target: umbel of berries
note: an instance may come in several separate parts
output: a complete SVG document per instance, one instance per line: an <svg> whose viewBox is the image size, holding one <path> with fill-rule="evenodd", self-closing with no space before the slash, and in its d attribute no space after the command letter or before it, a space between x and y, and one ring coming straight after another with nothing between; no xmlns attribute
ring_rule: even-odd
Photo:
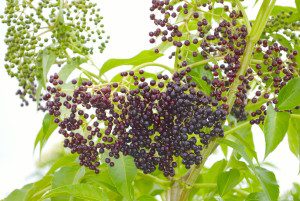
<svg viewBox="0 0 300 201"><path fill-rule="evenodd" d="M18 79L20 89L17 93L27 106L29 98L35 101L37 92L37 84L44 85L47 74L51 66L46 66L56 64L60 66L66 62L70 56L67 49L82 56L86 56L94 53L94 44L97 44L99 52L103 52L105 45L108 41L103 37L104 31L99 7L89 0L81 1L74 0L68 1L61 1L57 0L53 1L45 0L46 1L28 0L17 2L13 0L6 0L5 16L0 16L1 22L7 25L7 32L4 41L8 47L5 56L5 68L10 76Z"/></svg>
<svg viewBox="0 0 300 201"><path fill-rule="evenodd" d="M56 117L55 121L60 127L59 133L65 137L64 146L70 148L72 153L79 153L80 164L88 167L98 173L100 164L98 155L107 152L109 157L104 160L111 166L115 166L111 158L119 159L120 154L132 156L137 168L148 174L158 169L162 171L165 176L175 176L174 168L178 166L177 159L188 169L194 164L199 165L202 159L201 150L213 139L224 135L222 125L226 118L227 112L223 104L215 99L204 94L201 90L197 89L196 85L188 74L190 68L173 74L171 78L166 75L157 74L157 80L146 81L143 70L136 72L132 71L121 73L122 77L131 77L135 82L130 89L123 87L121 83L114 83L103 86L98 86L89 81L76 86L77 80L73 80L74 88L73 94L68 95L61 90L60 86L62 82L56 74L49 79L52 86L47 87L48 93L43 97L50 114ZM67 116L61 115L64 110L69 111Z"/></svg>

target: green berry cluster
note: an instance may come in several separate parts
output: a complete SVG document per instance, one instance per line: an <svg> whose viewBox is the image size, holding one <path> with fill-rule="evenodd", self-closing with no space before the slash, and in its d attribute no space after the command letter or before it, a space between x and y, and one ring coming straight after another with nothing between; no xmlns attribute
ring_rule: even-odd
<svg viewBox="0 0 300 201"><path fill-rule="evenodd" d="M300 44L299 35L294 31L299 31L300 27L300 20L296 20L298 19L298 14L291 11L289 12L283 11L278 14L274 16L271 17L267 23L265 30L264 35L266 35L266 33L281 33L283 34L290 39L293 44L298 45Z"/></svg>
<svg viewBox="0 0 300 201"><path fill-rule="evenodd" d="M37 80L40 80L44 72L42 58L43 53L50 51L58 56L53 64L61 64L74 55L87 56L94 53L96 47L101 54L104 50L109 38L103 36L105 33L103 29L104 25L101 22L103 18L100 14L100 10L97 5L89 0L24 0L20 1L10 0L6 0L6 6L4 16L0 16L3 23L7 25L7 30L5 42L8 47L5 57L5 67L9 75L18 79L21 89L16 93L28 104L25 98L29 97L35 101L36 87Z"/></svg>

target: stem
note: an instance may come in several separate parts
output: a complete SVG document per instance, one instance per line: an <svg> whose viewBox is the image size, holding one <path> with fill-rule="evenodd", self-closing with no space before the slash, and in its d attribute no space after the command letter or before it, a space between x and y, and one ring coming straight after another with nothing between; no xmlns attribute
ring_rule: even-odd
<svg viewBox="0 0 300 201"><path fill-rule="evenodd" d="M171 185L171 181L164 180L154 176L150 174L143 174L142 172L138 171L138 175L145 179L152 181L155 183L160 184L162 186L167 186L167 187Z"/></svg>
<svg viewBox="0 0 300 201"><path fill-rule="evenodd" d="M192 68L196 67L200 65L206 64L213 61L219 61L224 59L224 57L222 56L218 57L216 57L214 58L208 59L193 63L193 64L186 66Z"/></svg>
<svg viewBox="0 0 300 201"><path fill-rule="evenodd" d="M159 63L149 62L147 63L145 63L134 68L133 69L133 70L137 70L150 66L155 66L160 67L170 72L174 72L174 69L169 67L169 66L164 65Z"/></svg>

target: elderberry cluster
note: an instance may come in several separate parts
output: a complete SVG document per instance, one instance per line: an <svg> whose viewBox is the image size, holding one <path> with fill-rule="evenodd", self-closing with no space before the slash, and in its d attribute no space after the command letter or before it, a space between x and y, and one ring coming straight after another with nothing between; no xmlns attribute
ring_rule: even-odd
<svg viewBox="0 0 300 201"><path fill-rule="evenodd" d="M56 74L49 79L52 86L47 87L48 92L43 98L46 102L49 114L55 116L55 121L60 127L59 133L65 137L64 146L70 148L72 153L78 153L81 165L88 167L98 173L100 164L98 156L104 152L109 155L104 161L111 166L115 165L110 158L119 158L120 154L132 156L137 168L148 174L158 169L162 171L165 176L174 176L175 172L174 168L178 166L177 162L179 158L186 168L200 164L202 159L201 151L213 138L225 136L221 125L226 119L227 112L226 106L214 98L206 95L196 87L196 83L192 82L188 73L192 69L188 68L179 72L174 73L170 79L168 75L157 74L157 80L151 80L143 76L144 70L125 72L120 74L126 79L133 79L134 83L129 88L123 87L121 83L114 83L101 86L94 85L91 81L83 82L75 88L72 95L65 94L60 87L63 83ZM73 79L72 83L76 85L77 81Z"/></svg>
<svg viewBox="0 0 300 201"><path fill-rule="evenodd" d="M280 91L287 83L287 82L293 78L297 72L297 63L295 58L298 54L298 52L294 50L290 50L287 48L277 43L272 43L267 40L260 40L257 45L255 54L261 55L262 61L256 64L251 68L248 69L246 75L243 80L247 80L246 82L250 83L256 82L257 88L254 92L254 97L250 98L252 105L262 100L268 104L272 103L276 105L278 102L277 98ZM252 112L251 116L257 118L250 121L251 124L257 124L262 123L266 114L266 106L262 105L258 110Z"/></svg>
<svg viewBox="0 0 300 201"><path fill-rule="evenodd" d="M89 0L70 0L66 1L52 0L43 0L39 1L33 0L29 0L17 2L14 0L6 0L6 6L4 16L1 16L2 22L8 26L5 42L8 47L5 57L6 62L5 67L9 76L18 78L20 89L17 93L24 102L28 105L27 97L35 100L37 79L40 83L45 82L43 76L48 70L47 63L51 59L44 59L49 55L55 59L54 64L63 64L69 56L67 52L67 48L71 50L75 53L82 55L92 54L94 50L93 44L99 43L99 51L102 52L105 47L106 39L103 43L103 24L101 24L102 18L96 5Z"/></svg>

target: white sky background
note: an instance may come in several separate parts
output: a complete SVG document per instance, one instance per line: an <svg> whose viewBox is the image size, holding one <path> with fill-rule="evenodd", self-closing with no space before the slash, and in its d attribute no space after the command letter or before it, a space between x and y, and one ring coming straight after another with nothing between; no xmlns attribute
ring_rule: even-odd
<svg viewBox="0 0 300 201"><path fill-rule="evenodd" d="M34 103L27 107L21 108L19 99L15 94L18 88L16 80L9 77L5 71L4 67L4 55L6 51L6 47L3 41L6 30L4 25L0 23L0 124L0 199L3 198L13 190L21 187L32 180L29 176L35 171L35 162L36 158L33 157L33 145L35 137L41 126L43 117L43 113L37 112ZM153 29L152 23L149 19L149 6L152 0L101 0L100 2L104 19L105 29L111 38L105 53L93 59L100 66L105 61L110 58L127 58L133 56L142 50L152 48L148 41L148 32ZM300 181L300 177L298 176L299 164L295 156L293 156L289 150L286 137L284 142L280 144L276 151L267 158L267 161L276 165L275 173L280 185L282 193L291 188L294 181ZM262 161L265 147L263 135L259 130L255 129L254 135L256 150L259 154L259 157ZM277 0L278 4L293 6L295 0ZM2 15L5 5L5 0L0 0L0 12ZM257 7L249 12L250 18L254 18L257 12ZM252 2L255 0L245 0L246 2ZM55 140L51 139L53 144Z"/></svg>

